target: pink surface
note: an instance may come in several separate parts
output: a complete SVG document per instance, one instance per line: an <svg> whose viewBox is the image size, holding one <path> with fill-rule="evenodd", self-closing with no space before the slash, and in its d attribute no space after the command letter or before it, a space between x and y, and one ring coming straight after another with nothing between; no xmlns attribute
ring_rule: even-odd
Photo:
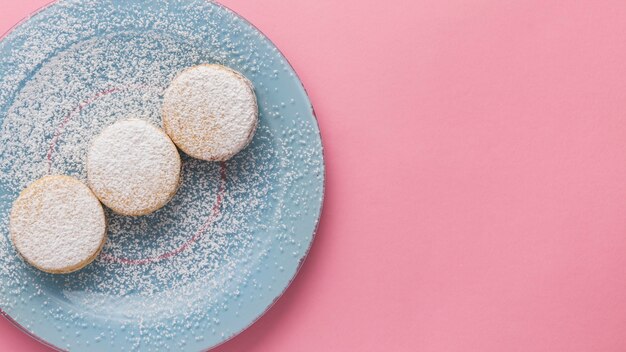
<svg viewBox="0 0 626 352"><path fill-rule="evenodd" d="M626 1L551 1L451 0L377 1L351 0L281 1L224 0L225 4L252 21L278 45L298 71L316 107L327 153L327 196L319 233L308 259L291 288L258 323L216 351L626 351ZM0 0L0 33L46 1ZM0 342L6 350L47 351L0 318Z"/></svg>

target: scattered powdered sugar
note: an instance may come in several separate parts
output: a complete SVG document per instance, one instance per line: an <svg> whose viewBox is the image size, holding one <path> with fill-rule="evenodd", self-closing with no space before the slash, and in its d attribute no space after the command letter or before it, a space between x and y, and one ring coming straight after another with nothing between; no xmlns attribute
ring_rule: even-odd
<svg viewBox="0 0 626 352"><path fill-rule="evenodd" d="M32 184L22 192L12 208L10 224L12 241L20 253L26 260L42 270L50 272L69 272L78 269L92 260L103 244L105 239L106 223L102 207L89 188L79 181L73 178L64 176L46 176Z"/></svg>
<svg viewBox="0 0 626 352"><path fill-rule="evenodd" d="M74 350L197 350L215 345L243 329L261 314L287 286L308 250L319 213L323 192L323 160L318 130L308 102L289 65L259 32L219 5L199 0L103 2L102 1L62 1L38 15L0 42L0 283L0 307L28 329L38 332L55 330L43 336L63 348ZM163 208L143 217L127 217L105 209L108 222L108 238L100 256L88 267L68 275L48 275L28 266L18 258L8 237L9 211L19 192L33 181L48 174L66 174L86 182L86 159L91 141L106 127L131 116L160 126L163 93L177 73L185 68L204 63L222 64L243 73L255 86L259 109L259 126L250 145L225 163L207 162L182 155L181 188Z"/></svg>
<svg viewBox="0 0 626 352"><path fill-rule="evenodd" d="M92 141L87 158L87 172L89 185L97 197L107 206L119 214L137 216L150 213L162 207L174 196L179 184L181 163L178 151L167 135L160 129L143 120L130 119L117 122L106 128Z"/></svg>
<svg viewBox="0 0 626 352"><path fill-rule="evenodd" d="M257 126L258 114L257 103L251 82L239 73L220 65L209 65L203 64L185 70L176 76L165 92L162 111L164 128L176 145L189 155L204 160L227 160L250 143Z"/></svg>

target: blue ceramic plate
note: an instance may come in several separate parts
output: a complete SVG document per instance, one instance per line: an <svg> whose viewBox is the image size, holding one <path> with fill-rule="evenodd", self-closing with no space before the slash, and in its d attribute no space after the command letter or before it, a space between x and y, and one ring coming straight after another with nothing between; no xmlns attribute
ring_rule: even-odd
<svg viewBox="0 0 626 352"><path fill-rule="evenodd" d="M324 164L318 127L308 98L295 73L276 47L248 22L222 6L201 0L175 1L121 0L117 1L60 1L42 10L6 35L0 43L0 202L0 306L3 312L30 334L58 348L76 351L152 350L197 351L216 346L248 327L279 297L293 279L312 242L320 214L324 188ZM260 125L250 146L226 163L210 163L183 156L183 185L173 200L164 208L146 217L122 217L107 210L109 238L99 258L83 270L69 275L47 275L23 263L10 245L7 217L13 201L27 184L47 174L68 174L85 180L84 160L90 139L116 120L130 117L141 118L160 124L160 106L165 88L180 69L201 63L219 63L240 71L253 82L259 102Z"/></svg>

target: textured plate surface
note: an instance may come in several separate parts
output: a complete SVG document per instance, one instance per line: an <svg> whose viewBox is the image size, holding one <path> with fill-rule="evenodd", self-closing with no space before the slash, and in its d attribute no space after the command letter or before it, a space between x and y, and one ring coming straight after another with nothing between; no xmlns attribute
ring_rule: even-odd
<svg viewBox="0 0 626 352"><path fill-rule="evenodd" d="M249 23L218 4L204 1L61 1L42 10L9 33L0 43L0 219L0 309L29 333L61 349L84 351L140 350L203 350L221 343L250 325L280 296L295 275L310 246L320 214L324 188L324 164L318 127L308 98L294 71L273 44ZM183 156L183 183L177 195L166 207L148 216L135 218L118 216L108 211L109 239L98 259L84 270L70 275L48 275L26 265L17 256L8 238L8 213L21 188L46 174L67 174L85 180L84 160L90 140L113 121L130 117L141 118L160 124L160 106L165 88L180 69L200 63L220 63L244 73L255 85L260 111L260 125L251 145L226 163L208 163Z"/></svg>

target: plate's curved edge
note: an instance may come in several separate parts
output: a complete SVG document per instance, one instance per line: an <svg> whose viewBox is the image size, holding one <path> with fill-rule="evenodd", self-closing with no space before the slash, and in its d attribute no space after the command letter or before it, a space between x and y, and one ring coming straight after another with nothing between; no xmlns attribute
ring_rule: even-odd
<svg viewBox="0 0 626 352"><path fill-rule="evenodd" d="M0 41L4 40L7 36L20 26L36 15L58 2L60 0L51 0L51 1L38 8L31 12L26 16L16 23L2 34L0 36Z"/></svg>
<svg viewBox="0 0 626 352"><path fill-rule="evenodd" d="M11 317L10 315L0 308L0 316L1 316L13 325L18 329L26 334L33 339L47 347L48 347L60 352L68 352L60 348L41 338L30 331Z"/></svg>
<svg viewBox="0 0 626 352"><path fill-rule="evenodd" d="M325 150L320 126L317 115L307 90L294 67L280 49L272 41L268 36L255 25L238 13L225 5L213 0L206 0L209 2L221 7L230 12L256 30L271 44L275 47L283 59L294 73L309 103L310 110L316 124L320 143L322 162L323 175L321 201L319 210L309 245L299 262L295 272L281 293L275 296L270 304L252 322L242 329L216 345L208 347L205 351L210 351L228 342L236 337L256 323L270 310L289 288L299 273L311 250L318 231L325 200L326 184L326 163ZM34 334L16 321L0 307L0 315L17 328L35 340L48 347L61 352L65 351ZM40 7L27 15L11 27L0 36L0 41L2 41L12 33L16 29L38 14L59 2L61 0L53 0L48 3Z"/></svg>
<svg viewBox="0 0 626 352"><path fill-rule="evenodd" d="M323 173L321 203L309 245L298 264L295 272L283 290L273 298L272 302L248 325L221 342L204 350L206 352L219 347L233 339L252 326L256 323L270 310L289 288L298 275L311 250L317 234L324 206L326 187L326 159L321 130L317 116L309 95L300 77L294 67L280 49L268 36L255 25L237 12L225 5L213 0L206 0L227 10L249 25L261 34L271 44L275 47L280 55L289 66L294 73L309 103L310 110L316 124L319 138L322 157L322 165Z"/></svg>

